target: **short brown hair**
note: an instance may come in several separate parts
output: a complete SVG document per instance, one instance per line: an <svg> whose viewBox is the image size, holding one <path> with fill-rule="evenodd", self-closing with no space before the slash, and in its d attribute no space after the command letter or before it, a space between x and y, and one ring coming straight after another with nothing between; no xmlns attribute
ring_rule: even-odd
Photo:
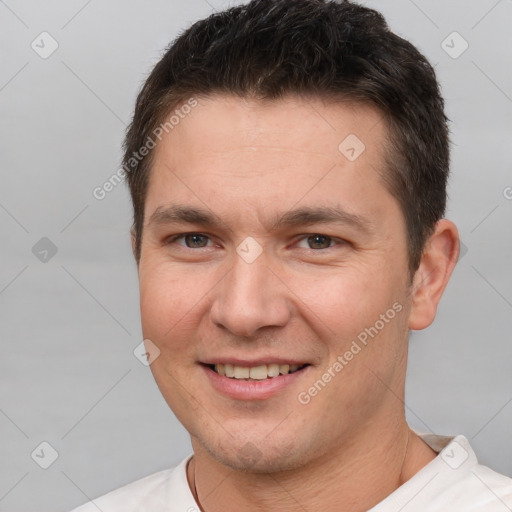
<svg viewBox="0 0 512 512"><path fill-rule="evenodd" d="M175 39L148 77L137 98L134 115L125 140L123 166L126 172L134 209L135 258L139 263L144 219L144 205L151 168L151 152L141 159L139 152L172 109L193 97L219 93L269 100L279 99L286 95L317 96L329 99L343 98L374 105L388 119L390 148L382 178L390 193L398 200L406 221L409 252L409 267L412 274L418 267L425 242L439 219L445 214L446 186L449 169L449 140L444 105L433 68L413 45L390 31L382 15L376 11L348 1L306 0L254 0L249 3L217 13L195 23Z"/></svg>

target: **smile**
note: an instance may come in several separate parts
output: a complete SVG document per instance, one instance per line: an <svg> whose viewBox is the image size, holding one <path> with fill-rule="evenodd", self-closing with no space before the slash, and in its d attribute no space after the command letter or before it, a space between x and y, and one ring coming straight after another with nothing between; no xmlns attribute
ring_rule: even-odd
<svg viewBox="0 0 512 512"><path fill-rule="evenodd" d="M209 365L209 367L219 375L227 377L231 379L246 380L264 380L277 377L281 375L288 375L300 370L308 365L305 364L300 365L296 364L285 364L269 363L250 367L227 364L221 364Z"/></svg>
<svg viewBox="0 0 512 512"><path fill-rule="evenodd" d="M312 364L299 361L274 360L266 363L264 359L255 361L225 360L220 359L215 361L208 361L200 364L212 388L222 395L231 399L248 401L257 400L265 400L277 396L285 390L292 386L297 386L297 382L301 382L313 367Z"/></svg>

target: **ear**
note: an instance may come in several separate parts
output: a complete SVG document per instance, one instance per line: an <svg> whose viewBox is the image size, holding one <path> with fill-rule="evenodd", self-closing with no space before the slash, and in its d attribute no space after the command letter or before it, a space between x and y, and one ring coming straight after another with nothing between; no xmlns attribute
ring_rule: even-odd
<svg viewBox="0 0 512 512"><path fill-rule="evenodd" d="M411 288L412 299L411 304L411 312L409 318L409 329L420 330L429 326L434 320L439 302L459 257L460 243L458 231L454 223L446 219L442 219L437 222L433 233L426 242L418 269L415 274Z"/></svg>

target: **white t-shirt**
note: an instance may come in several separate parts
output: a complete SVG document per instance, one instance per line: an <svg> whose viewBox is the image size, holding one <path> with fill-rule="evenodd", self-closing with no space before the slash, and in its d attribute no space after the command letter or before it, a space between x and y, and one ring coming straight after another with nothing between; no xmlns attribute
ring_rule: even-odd
<svg viewBox="0 0 512 512"><path fill-rule="evenodd" d="M440 454L409 480L368 512L503 512L512 511L512 479L497 473L485 466L480 465L468 441L464 436L448 437L419 434L424 441ZM76 509L72 512L150 512L199 512L199 508L194 499L189 487L186 474L186 467L189 457L176 467L153 474L111 492Z"/></svg>

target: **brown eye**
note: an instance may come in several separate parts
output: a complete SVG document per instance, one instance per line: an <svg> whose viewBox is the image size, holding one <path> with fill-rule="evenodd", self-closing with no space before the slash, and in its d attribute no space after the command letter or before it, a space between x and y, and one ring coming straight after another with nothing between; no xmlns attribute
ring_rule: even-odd
<svg viewBox="0 0 512 512"><path fill-rule="evenodd" d="M310 249L325 249L331 247L332 238L324 235L319 234L315 234L307 237L307 241Z"/></svg>
<svg viewBox="0 0 512 512"><path fill-rule="evenodd" d="M184 235L183 237L185 241L185 245L190 248L199 248L206 247L208 243L208 239L209 238L204 235L198 234L187 234L189 235Z"/></svg>
<svg viewBox="0 0 512 512"><path fill-rule="evenodd" d="M210 240L208 236L198 233L188 233L174 236L167 240L165 244L176 244L188 248L202 248L207 247Z"/></svg>

